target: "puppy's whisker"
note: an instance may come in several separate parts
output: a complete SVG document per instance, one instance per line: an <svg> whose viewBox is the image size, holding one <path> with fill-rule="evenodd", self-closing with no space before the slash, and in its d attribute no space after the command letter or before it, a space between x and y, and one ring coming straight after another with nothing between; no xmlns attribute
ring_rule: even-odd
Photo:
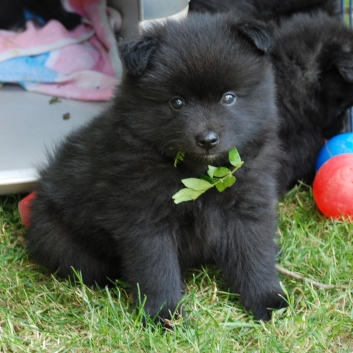
<svg viewBox="0 0 353 353"><path fill-rule="evenodd" d="M179 152L177 146L181 144L180 143L181 139L177 137L179 136L178 135L181 137L182 135L181 131L179 134L177 133L172 133L169 135L165 136L165 138L160 144L158 149L161 154L164 155L165 153L170 154L172 152L176 154Z"/></svg>

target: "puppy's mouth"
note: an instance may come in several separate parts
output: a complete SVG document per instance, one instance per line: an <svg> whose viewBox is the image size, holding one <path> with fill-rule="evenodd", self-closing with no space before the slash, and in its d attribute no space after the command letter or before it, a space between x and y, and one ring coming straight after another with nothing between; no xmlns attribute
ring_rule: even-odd
<svg viewBox="0 0 353 353"><path fill-rule="evenodd" d="M191 153L186 155L192 160L200 164L208 165L208 164L217 162L218 161L224 159L224 158L226 155L226 153L213 153L208 152L200 154L198 153Z"/></svg>
<svg viewBox="0 0 353 353"><path fill-rule="evenodd" d="M174 164L175 166L182 163L206 166L212 164L227 163L228 159L228 151L216 152L218 153L210 151L212 150L199 152L193 151L189 151L172 147L167 150L168 152L165 151L161 153L165 155L165 156L174 160Z"/></svg>

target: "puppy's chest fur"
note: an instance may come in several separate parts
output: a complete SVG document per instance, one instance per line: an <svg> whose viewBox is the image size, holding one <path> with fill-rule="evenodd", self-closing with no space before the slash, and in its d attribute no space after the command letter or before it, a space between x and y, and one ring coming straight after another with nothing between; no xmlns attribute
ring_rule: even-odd
<svg viewBox="0 0 353 353"><path fill-rule="evenodd" d="M234 174L238 177L236 183L222 192L217 191L215 187L209 189L195 200L185 202L178 204L171 203L171 189L162 189L164 193L164 207L169 211L170 224L176 237L178 243L179 249L182 254L183 258L193 259L193 265L198 262L208 262L212 261L215 254L215 248L216 244L225 243L228 236L233 233L234 229L231 229L232 220L242 215L241 208L245 198L241 190L248 188L246 180L246 173L239 171ZM181 181L183 174L175 173L174 177L174 181L179 190L184 187ZM206 173L207 167L205 167L204 175ZM196 178L196 174L191 176Z"/></svg>
<svg viewBox="0 0 353 353"><path fill-rule="evenodd" d="M232 215L230 204L234 204L228 202L224 204L219 204L219 200L213 201L205 195L201 195L206 197L202 200L191 201L188 205L181 205L185 211L179 212L176 216L175 233L178 245L180 258L182 265L186 269L201 263L213 263L217 251L216 247L221 243L225 243L229 231L227 228L227 218ZM222 199L227 199L222 195L215 195Z"/></svg>

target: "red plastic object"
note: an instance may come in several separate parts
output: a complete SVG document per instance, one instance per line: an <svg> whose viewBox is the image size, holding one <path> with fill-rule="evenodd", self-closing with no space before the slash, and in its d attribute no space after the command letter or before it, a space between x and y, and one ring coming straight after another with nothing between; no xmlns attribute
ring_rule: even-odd
<svg viewBox="0 0 353 353"><path fill-rule="evenodd" d="M340 220L344 219L353 222L353 154L341 154L330 159L325 163L322 166L317 173L313 185L313 194L317 205L321 212L328 217Z"/></svg>
<svg viewBox="0 0 353 353"><path fill-rule="evenodd" d="M30 223L30 207L36 195L35 192L32 192L19 202L18 206L19 214L20 212L20 217L22 222L25 226L29 227Z"/></svg>

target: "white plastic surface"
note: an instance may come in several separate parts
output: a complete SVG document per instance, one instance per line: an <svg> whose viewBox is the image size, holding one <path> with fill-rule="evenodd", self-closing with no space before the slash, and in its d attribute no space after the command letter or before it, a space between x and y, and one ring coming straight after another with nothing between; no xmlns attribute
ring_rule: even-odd
<svg viewBox="0 0 353 353"><path fill-rule="evenodd" d="M27 92L16 86L4 86L0 91L0 194L22 193L32 191L34 183L37 179L37 168L46 162L46 150L50 150L71 130L87 122L101 111L109 103L97 102L86 102L62 99L61 102L50 104L51 96ZM62 117L67 113L71 114L69 120Z"/></svg>

